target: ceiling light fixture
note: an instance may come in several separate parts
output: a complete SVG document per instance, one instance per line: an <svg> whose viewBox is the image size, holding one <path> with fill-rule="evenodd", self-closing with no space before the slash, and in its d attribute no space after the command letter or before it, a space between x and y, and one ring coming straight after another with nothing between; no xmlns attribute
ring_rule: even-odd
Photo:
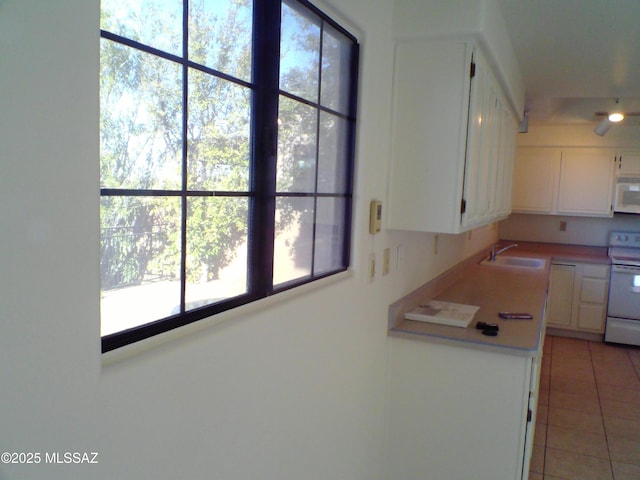
<svg viewBox="0 0 640 480"><path fill-rule="evenodd" d="M614 111L609 114L608 119L610 121L615 123L620 121L624 119L624 114L622 113L622 109L620 105L619 99L616 99L616 103Z"/></svg>
<svg viewBox="0 0 640 480"><path fill-rule="evenodd" d="M603 137L613 125L623 120L624 116L620 102L620 98L616 98L615 105L613 109L610 113L600 112L596 112L596 115L603 115L604 117L594 130L595 133Z"/></svg>
<svg viewBox="0 0 640 480"><path fill-rule="evenodd" d="M606 134L613 124L614 123L609 120L609 118L605 117L597 126L594 130L594 132L600 136L604 136Z"/></svg>

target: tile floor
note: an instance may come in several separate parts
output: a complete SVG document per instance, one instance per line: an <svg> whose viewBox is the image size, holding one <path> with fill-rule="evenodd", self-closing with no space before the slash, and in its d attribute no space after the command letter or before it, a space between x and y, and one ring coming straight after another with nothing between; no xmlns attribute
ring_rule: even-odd
<svg viewBox="0 0 640 480"><path fill-rule="evenodd" d="M533 454L530 469L530 480L640 480L640 348L629 348L560 337L547 336L545 342Z"/></svg>

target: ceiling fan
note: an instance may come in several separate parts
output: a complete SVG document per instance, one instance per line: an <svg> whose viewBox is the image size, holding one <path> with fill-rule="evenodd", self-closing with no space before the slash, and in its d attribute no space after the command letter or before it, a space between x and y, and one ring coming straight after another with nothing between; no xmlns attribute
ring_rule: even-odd
<svg viewBox="0 0 640 480"><path fill-rule="evenodd" d="M624 112L621 105L619 97L616 101L614 108L609 112L595 112L595 116L605 116L594 130L595 133L603 137L613 125L621 121L626 117L633 116L640 116L640 112Z"/></svg>

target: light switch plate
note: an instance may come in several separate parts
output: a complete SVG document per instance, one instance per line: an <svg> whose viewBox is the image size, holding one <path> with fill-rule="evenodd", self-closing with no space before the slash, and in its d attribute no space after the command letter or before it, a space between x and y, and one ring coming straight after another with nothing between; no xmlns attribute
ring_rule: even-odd
<svg viewBox="0 0 640 480"><path fill-rule="evenodd" d="M382 219L382 201L372 200L370 206L370 215L369 234L375 234L381 231Z"/></svg>
<svg viewBox="0 0 640 480"><path fill-rule="evenodd" d="M384 276L390 273L390 248L385 248L383 251L383 260L382 275Z"/></svg>

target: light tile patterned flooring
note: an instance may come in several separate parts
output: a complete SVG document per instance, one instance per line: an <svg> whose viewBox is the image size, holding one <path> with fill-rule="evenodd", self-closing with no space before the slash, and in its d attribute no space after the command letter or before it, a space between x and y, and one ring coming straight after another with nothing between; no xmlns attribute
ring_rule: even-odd
<svg viewBox="0 0 640 480"><path fill-rule="evenodd" d="M529 480L640 480L640 348L629 348L560 337L547 336L545 342L533 452Z"/></svg>

